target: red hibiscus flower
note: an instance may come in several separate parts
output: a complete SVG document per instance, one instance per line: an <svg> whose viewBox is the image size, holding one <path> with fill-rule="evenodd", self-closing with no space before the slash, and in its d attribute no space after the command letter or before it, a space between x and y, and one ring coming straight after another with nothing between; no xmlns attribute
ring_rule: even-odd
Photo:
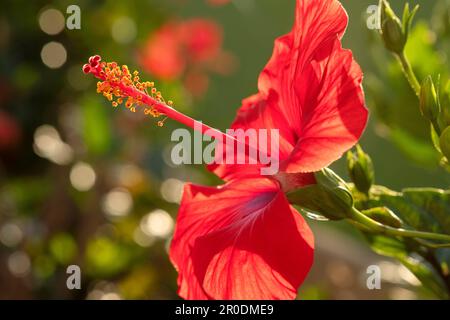
<svg viewBox="0 0 450 320"><path fill-rule="evenodd" d="M313 262L313 235L302 217L288 202L284 194L286 190L313 182L310 172L320 170L339 158L342 154L356 143L365 128L367 116L361 84L362 74L350 51L342 49L340 41L347 24L347 15L338 0L297 0L296 18L292 31L276 40L273 56L260 75L258 83L259 93L245 100L231 128L278 129L280 137L279 147L280 173L271 177L262 177L260 173L261 163L253 165L245 164L238 165L220 164L211 165L210 169L228 183L215 188L188 184L185 188L170 252L171 259L179 273L178 283L180 296L188 299L292 299L296 297L298 288L306 276Z"/></svg>
<svg viewBox="0 0 450 320"><path fill-rule="evenodd" d="M245 99L232 125L233 129L275 129L279 132L278 157L279 173L262 176L261 171L266 164L260 157L255 164L213 164L208 167L227 183L217 188L186 184L170 251L170 258L179 274L178 280L180 297L191 299L293 299L312 265L314 245L313 235L303 218L288 202L284 192L315 182L312 173L329 165L355 144L361 135L367 122L367 116L361 84L362 74L350 51L342 49L340 41L347 24L347 15L338 0L297 0L295 22L291 32L277 39L273 55L259 77L257 94ZM98 55L90 58L82 70L98 78L97 91L103 94L115 107L122 102L132 112L141 107L148 116L171 118L220 140L218 145L230 137L177 111L170 100L166 102L152 82L141 82L137 71L131 73L126 66L101 61ZM262 147L249 145L244 156L251 157L250 151ZM262 148L263 153L273 153L272 148ZM164 125L162 119L157 125Z"/></svg>
<svg viewBox="0 0 450 320"><path fill-rule="evenodd" d="M172 21L165 24L154 33L148 40L140 52L140 61L145 70L157 77L166 80L172 80L182 78L186 88L195 96L202 96L207 89L209 80L208 75L209 72L215 72L214 64L224 64L224 52L222 52L222 29L213 21L199 18L195 18L184 21Z"/></svg>
<svg viewBox="0 0 450 320"><path fill-rule="evenodd" d="M186 62L179 42L178 33L178 25L171 22L163 26L151 36L141 52L140 61L145 70L160 78L169 80L177 78L182 74L186 66Z"/></svg>
<svg viewBox="0 0 450 320"><path fill-rule="evenodd" d="M204 19L200 19L192 19L180 24L179 29L181 41L189 58L194 62L204 62L216 58L220 52L223 39L222 38L222 29L213 21Z"/></svg>

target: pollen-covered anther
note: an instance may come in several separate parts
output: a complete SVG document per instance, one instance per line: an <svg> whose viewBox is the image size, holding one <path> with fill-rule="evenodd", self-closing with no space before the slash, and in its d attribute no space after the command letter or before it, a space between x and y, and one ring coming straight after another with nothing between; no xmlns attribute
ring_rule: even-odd
<svg viewBox="0 0 450 320"><path fill-rule="evenodd" d="M125 107L129 109L130 108L132 107L133 103L132 98L128 98L127 102L125 103Z"/></svg>
<svg viewBox="0 0 450 320"><path fill-rule="evenodd" d="M144 109L144 114L157 118L164 114L155 109L154 104L162 103L170 107L174 106L172 101L165 102L161 92L156 89L154 82L146 81L141 81L138 71L130 71L127 65L119 65L115 62L103 62L98 54L89 58L88 63L83 66L83 72L87 74L90 73L101 80L97 83L97 93L101 94L115 107L125 102L125 107L132 112L136 112L137 107L148 105ZM159 127L164 124L165 118L157 123ZM154 103L147 105L152 98Z"/></svg>

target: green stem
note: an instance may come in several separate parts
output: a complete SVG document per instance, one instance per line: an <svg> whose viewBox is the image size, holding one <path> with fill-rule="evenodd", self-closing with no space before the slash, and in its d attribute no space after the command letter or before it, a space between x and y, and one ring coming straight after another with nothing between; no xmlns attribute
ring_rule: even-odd
<svg viewBox="0 0 450 320"><path fill-rule="evenodd" d="M417 242L425 246L433 249L446 248L450 248L450 243L440 244L433 243L422 239L416 239Z"/></svg>
<svg viewBox="0 0 450 320"><path fill-rule="evenodd" d="M397 54L398 60L399 60L404 74L413 90L418 98L420 99L421 86L416 77L410 63L403 50L403 52L399 54ZM432 120L431 121L433 127L439 136L440 136L441 132L439 124L438 124L436 119Z"/></svg>
<svg viewBox="0 0 450 320"><path fill-rule="evenodd" d="M445 241L450 242L450 235L440 234L428 232L424 232L412 230L400 229L393 228L382 224L366 216L355 208L352 208L350 212L350 218L359 223L370 229L372 232L376 232L392 236L408 237L426 239L440 241Z"/></svg>
<svg viewBox="0 0 450 320"><path fill-rule="evenodd" d="M410 85L417 96L420 97L420 94L421 86L416 77L409 61L404 52L397 54L397 56L399 60L403 71Z"/></svg>

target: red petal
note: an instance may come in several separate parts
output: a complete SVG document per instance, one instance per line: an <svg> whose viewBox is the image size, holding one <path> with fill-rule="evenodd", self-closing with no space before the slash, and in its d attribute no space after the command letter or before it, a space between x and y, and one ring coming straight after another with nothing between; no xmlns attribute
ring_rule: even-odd
<svg viewBox="0 0 450 320"><path fill-rule="evenodd" d="M364 94L361 86L362 72L359 66L354 60L350 51L342 49L340 41L336 38L327 41L316 52L311 62L299 77L297 92L304 92L304 96L299 96L302 104L300 121L298 123L299 127L295 129L299 138L293 151L282 168L288 172L312 172L327 166L337 159L357 142L365 128L367 122L368 114L364 101ZM307 90L303 89L301 83L310 83Z"/></svg>
<svg viewBox="0 0 450 320"><path fill-rule="evenodd" d="M297 0L295 19L293 28L290 33L279 38L275 42L274 51L271 58L261 74L259 80L259 90L267 95L270 89L274 89L278 92L282 92L286 86L291 86L293 83L289 81L296 79L296 74L301 73L304 66L309 63L316 50L331 37L332 39L337 35L341 39L344 33L348 22L348 16L339 1L335 0Z"/></svg>
<svg viewBox="0 0 450 320"><path fill-rule="evenodd" d="M273 55L259 78L259 94L244 101L232 128L272 128L280 130L280 154L281 170L292 173L316 171L328 165L337 159L358 141L366 125L368 113L365 107L363 90L361 86L362 74L360 67L354 60L350 51L342 49L340 41L347 24L347 15L337 0L298 0L295 23L292 31L276 40ZM209 167L224 180L229 176L251 172L250 168L241 167L238 172L235 166L221 166Z"/></svg>
<svg viewBox="0 0 450 320"><path fill-rule="evenodd" d="M171 259L179 272L179 293L183 298L194 299L212 298L217 299L292 299L296 297L298 287L304 280L313 262L313 235L301 215L290 206L276 181L262 179L244 179L230 183L218 188L187 185L181 205L170 253Z"/></svg>
<svg viewBox="0 0 450 320"><path fill-rule="evenodd" d="M243 105L239 110L236 118L231 127L233 129L275 129L279 130L279 159L284 159L288 158L295 145L295 138L292 131L288 126L279 126L285 121L280 113L275 112L275 108L270 108L268 101L264 100L260 93L243 100ZM233 145L230 147L235 147L234 159L233 163L214 163L208 166L208 169L224 180L229 181L236 178L251 177L256 177L261 175L261 169L265 166L260 163L259 158L257 164L251 164L247 148L245 155L246 159L245 164L238 164L237 159L237 148ZM264 151L270 158L270 146L253 145L253 147L259 151ZM224 160L227 155L227 151L226 146L222 147ZM270 144L270 136L266 139ZM256 141L256 143L261 144L261 141ZM218 147L215 152L219 152Z"/></svg>

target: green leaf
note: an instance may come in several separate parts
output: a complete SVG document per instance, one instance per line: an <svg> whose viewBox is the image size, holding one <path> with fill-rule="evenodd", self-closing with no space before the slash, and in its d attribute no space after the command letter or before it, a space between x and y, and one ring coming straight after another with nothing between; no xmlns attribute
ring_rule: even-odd
<svg viewBox="0 0 450 320"><path fill-rule="evenodd" d="M406 255L407 251L405 243L398 239L389 237L376 235L367 233L366 237L370 244L373 250L378 254L394 258L400 258Z"/></svg>
<svg viewBox="0 0 450 320"><path fill-rule="evenodd" d="M409 188L400 193L381 194L376 197L375 200L371 200L369 206L374 207L385 206L389 208L403 221L412 228L422 231L450 234L450 196L449 191L445 191L440 189L426 188Z"/></svg>
<svg viewBox="0 0 450 320"><path fill-rule="evenodd" d="M391 210L408 226L421 231L450 234L450 191L431 188L408 188L399 193L375 186L371 194L372 199L364 203L357 203L361 206L372 207L386 206ZM433 250L421 246L421 242L412 239L402 238L395 238L372 234L367 236L373 250L380 254L398 259L402 263L417 276L420 281L429 289L441 298L448 298L448 292L445 286L445 281L443 277L448 277L450 261L450 249L444 249Z"/></svg>
<svg viewBox="0 0 450 320"><path fill-rule="evenodd" d="M427 213L438 223L437 231L443 233L450 234L450 191L445 191L440 189L430 188L411 188L402 190L405 199L413 204L417 208Z"/></svg>
<svg viewBox="0 0 450 320"><path fill-rule="evenodd" d="M398 260L414 274L421 282L421 283L438 297L444 299L448 298L447 288L442 278L433 267L433 266L422 257L410 251L407 244L402 240L395 238L370 234L366 234L366 236L372 249L378 254L394 258Z"/></svg>
<svg viewBox="0 0 450 320"><path fill-rule="evenodd" d="M429 289L434 293L440 298L445 299L449 298L447 291L446 285L442 279L433 267L425 260L421 256L411 255L399 259L401 263L407 267L422 283L425 287Z"/></svg>
<svg viewBox="0 0 450 320"><path fill-rule="evenodd" d="M399 228L402 226L402 222L389 208L383 207L376 207L366 210L362 210L361 212L368 217L376 221L394 228Z"/></svg>

